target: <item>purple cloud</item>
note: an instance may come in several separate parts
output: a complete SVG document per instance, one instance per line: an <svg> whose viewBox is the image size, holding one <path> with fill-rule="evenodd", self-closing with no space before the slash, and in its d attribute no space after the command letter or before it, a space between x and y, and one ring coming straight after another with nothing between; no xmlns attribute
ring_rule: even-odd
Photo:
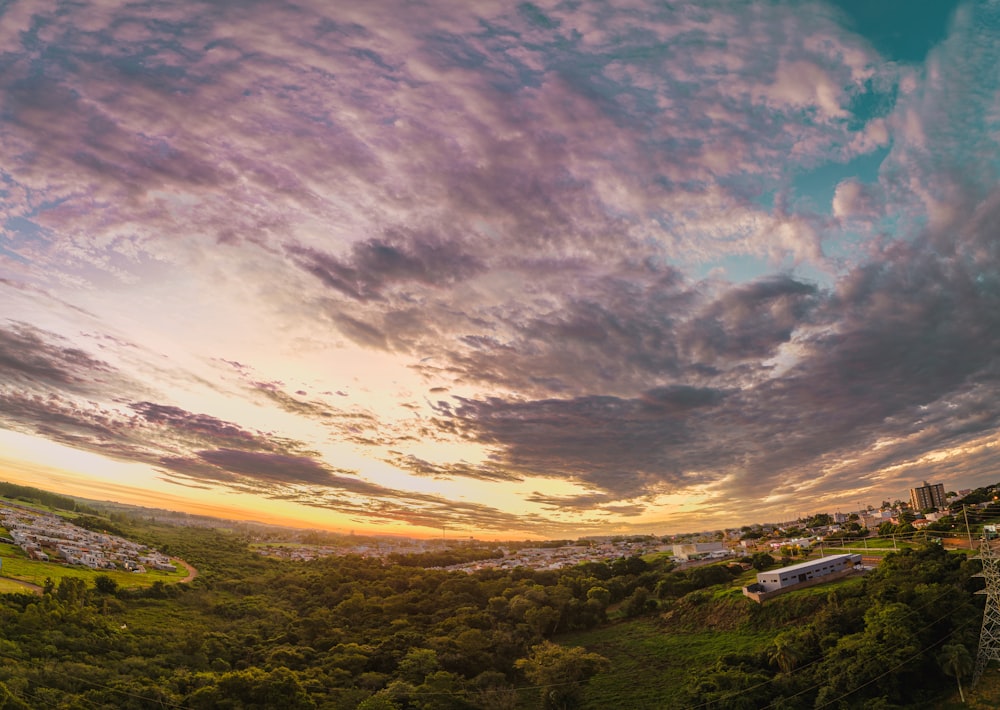
<svg viewBox="0 0 1000 710"><path fill-rule="evenodd" d="M907 484L911 475L982 478L995 417L1000 257L994 244L998 213L996 19L984 5L961 6L921 61L894 61L832 6L733 3L466 5L375 2L349 9L315 1L239 5L192 1L175 4L39 3L0 10L0 146L6 159L0 173L0 423L6 428L148 466L179 485L224 487L343 511L359 520L527 531L653 518L665 493L727 499L729 508L706 501L705 515L749 514L793 491L824 500ZM462 503L463 485L519 491L524 506L503 510ZM340 453L395 468L393 486L336 465ZM433 480L450 494L434 498L402 489L407 476ZM477 454L443 461L422 448L438 443ZM949 457L968 447L967 464Z"/></svg>

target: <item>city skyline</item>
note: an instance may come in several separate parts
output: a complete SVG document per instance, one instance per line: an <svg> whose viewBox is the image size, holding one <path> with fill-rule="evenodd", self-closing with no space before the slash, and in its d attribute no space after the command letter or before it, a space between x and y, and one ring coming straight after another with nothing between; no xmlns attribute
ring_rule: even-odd
<svg viewBox="0 0 1000 710"><path fill-rule="evenodd" d="M918 9L897 0L800 3L406 3L384 0L348 8L313 1L258 3L9 2L0 11L4 69L0 81L0 478L88 497L331 529L429 536L444 528L488 539L708 529L904 496L926 480L968 489L994 482L1000 465L1000 241L1000 43L1000 8L993 2L942 2Z"/></svg>

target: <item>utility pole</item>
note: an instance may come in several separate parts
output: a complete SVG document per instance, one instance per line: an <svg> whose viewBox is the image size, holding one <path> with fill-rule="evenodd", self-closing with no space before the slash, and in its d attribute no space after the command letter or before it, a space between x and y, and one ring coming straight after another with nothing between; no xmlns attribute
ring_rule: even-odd
<svg viewBox="0 0 1000 710"><path fill-rule="evenodd" d="M967 534L969 542L969 546L970 550L973 549L973 543L970 529L968 520L966 504L963 504L963 514L965 519L967 530Z"/></svg>

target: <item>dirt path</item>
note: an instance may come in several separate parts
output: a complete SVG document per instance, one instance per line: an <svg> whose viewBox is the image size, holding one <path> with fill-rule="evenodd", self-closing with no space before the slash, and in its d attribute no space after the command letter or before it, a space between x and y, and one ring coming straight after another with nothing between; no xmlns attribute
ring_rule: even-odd
<svg viewBox="0 0 1000 710"><path fill-rule="evenodd" d="M188 573L186 577L179 581L182 583L186 583L191 582L194 578L198 576L198 570L182 559L176 557L171 560L181 565L186 569Z"/></svg>

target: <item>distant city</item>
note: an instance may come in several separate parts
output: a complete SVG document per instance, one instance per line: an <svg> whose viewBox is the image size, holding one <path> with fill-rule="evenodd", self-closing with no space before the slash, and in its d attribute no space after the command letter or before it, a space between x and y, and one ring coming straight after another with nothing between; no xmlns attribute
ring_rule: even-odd
<svg viewBox="0 0 1000 710"><path fill-rule="evenodd" d="M654 535L618 535L559 541L490 543L469 538L412 539L400 537L338 536L335 544L319 544L314 541L297 544L288 537L315 537L324 533L269 529L254 531L255 549L263 555L301 561L334 555L352 554L389 560L408 555L424 555L444 550L476 546L490 549L492 556L441 566L451 570L511 569L521 567L539 570L556 569L586 562L598 562L656 553L669 554L672 561L680 565L689 565L729 558L744 558L761 549L798 555L825 541L850 537L864 537L891 528L904 534L916 532L952 517L950 501L958 502L974 492L971 488L946 493L943 483L926 483L910 490L910 501L883 501L880 507L862 506L848 513L822 513L783 522L749 524L738 528L660 536ZM991 501L994 489L980 489ZM988 501L975 501L973 507L986 507Z"/></svg>
<svg viewBox="0 0 1000 710"><path fill-rule="evenodd" d="M8 537L0 537L0 541L19 546L29 558L42 561L59 560L68 564L84 566L93 569L120 570L137 573L145 573L146 566L165 571L176 571L175 567L167 556L154 549L112 534L93 531L75 525L56 515L41 512L32 507L0 500L0 522L6 530Z"/></svg>
<svg viewBox="0 0 1000 710"><path fill-rule="evenodd" d="M329 556L356 555L403 563L409 557L423 557L422 566L468 571L523 568L552 570L587 562L608 562L625 558L661 553L682 567L726 559L740 560L762 550L785 556L804 554L825 542L887 533L912 534L936 526L941 534L956 535L953 505L968 504L974 511L995 501L995 487L946 491L943 484L926 482L910 490L909 501L883 501L879 507L861 505L852 512L819 513L782 522L748 524L737 528L666 535L645 534L593 536L570 540L481 541L471 537L414 538L392 535L356 535L229 520L109 502L86 500L88 506L113 514L127 514L177 525L228 528L245 537L258 554L295 561L306 561ZM56 516L16 502L0 502L0 520L7 531L6 542L20 546L31 559L59 561L94 568L142 572L149 568L174 571L174 565L164 553L103 531L87 530Z"/></svg>

